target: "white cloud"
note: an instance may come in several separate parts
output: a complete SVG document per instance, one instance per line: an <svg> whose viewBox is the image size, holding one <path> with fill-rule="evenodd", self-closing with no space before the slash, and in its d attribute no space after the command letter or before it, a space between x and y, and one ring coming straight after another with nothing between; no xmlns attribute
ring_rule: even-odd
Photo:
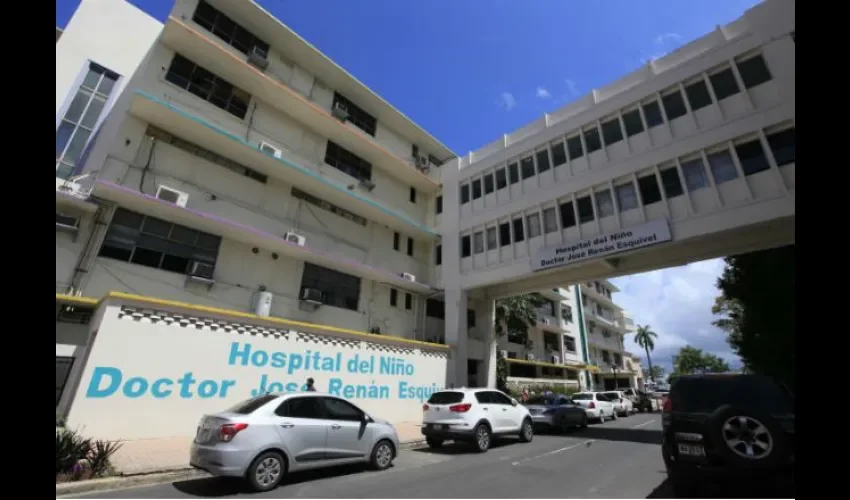
<svg viewBox="0 0 850 500"><path fill-rule="evenodd" d="M667 33L659 35L655 38L654 43L657 46L663 46L668 44L677 43L681 42L682 38L679 34L675 33Z"/></svg>
<svg viewBox="0 0 850 500"><path fill-rule="evenodd" d="M614 296L614 300L630 314L636 324L649 325L658 335L654 350L650 354L654 364L663 365L669 374L672 368L672 358L684 345L691 345L723 358L734 368L741 364L725 340L725 333L711 324L716 318L710 311L716 297L719 293L715 285L725 265L721 258L689 264L685 266L612 279L621 291ZM642 358L644 365L646 355L631 337L625 340L626 349Z"/></svg>
<svg viewBox="0 0 850 500"><path fill-rule="evenodd" d="M536 97L542 99L548 99L552 97L550 92L545 88L541 86L539 86L536 91Z"/></svg>
<svg viewBox="0 0 850 500"><path fill-rule="evenodd" d="M575 81L571 79L566 79L565 81L569 94L574 97L579 96L580 92L577 85Z"/></svg>
<svg viewBox="0 0 850 500"><path fill-rule="evenodd" d="M516 100L512 93L508 92L502 92L499 97L497 104L500 108L502 108L507 111L511 111L517 104Z"/></svg>

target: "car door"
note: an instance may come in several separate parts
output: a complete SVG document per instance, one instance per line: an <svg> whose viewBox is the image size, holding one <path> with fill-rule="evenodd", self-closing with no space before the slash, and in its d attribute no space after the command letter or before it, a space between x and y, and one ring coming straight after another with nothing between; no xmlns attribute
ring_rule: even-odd
<svg viewBox="0 0 850 500"><path fill-rule="evenodd" d="M325 450L330 423L325 418L324 409L318 397L303 396L290 398L284 401L275 411L275 420L276 428L281 440L284 451L299 465L309 465L325 459Z"/></svg>
<svg viewBox="0 0 850 500"><path fill-rule="evenodd" d="M321 397L325 413L331 423L327 434L326 457L331 460L340 460L347 459L354 460L366 458L371 450L373 428L369 427L365 419L365 413L347 401L332 397Z"/></svg>
<svg viewBox="0 0 850 500"><path fill-rule="evenodd" d="M614 406L612 402L605 395L601 393L597 393L596 396L597 403L600 408L601 414L608 417L613 416L614 412Z"/></svg>
<svg viewBox="0 0 850 500"><path fill-rule="evenodd" d="M497 412L501 415L501 432L508 432L517 431L520 429L524 412L519 405L514 406L511 398L500 392L492 391L490 395L498 408Z"/></svg>
<svg viewBox="0 0 850 500"><path fill-rule="evenodd" d="M572 404L569 398L561 396L557 398L556 404L560 407L560 411L564 414L567 422L572 425L577 425L581 423L581 418L585 413L583 409L578 409L576 405Z"/></svg>

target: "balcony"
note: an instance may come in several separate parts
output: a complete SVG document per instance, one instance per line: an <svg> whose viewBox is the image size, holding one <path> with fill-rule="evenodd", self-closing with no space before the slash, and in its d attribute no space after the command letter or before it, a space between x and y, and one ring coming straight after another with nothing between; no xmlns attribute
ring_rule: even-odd
<svg viewBox="0 0 850 500"><path fill-rule="evenodd" d="M537 320L537 326L543 330L559 332L565 331L569 329L566 322L554 316L538 311Z"/></svg>
<svg viewBox="0 0 850 500"><path fill-rule="evenodd" d="M222 156L246 165L263 174L280 179L309 193L364 217L419 239L434 240L439 236L434 230L362 194L323 176L316 170L300 164L286 157L278 158L261 151L259 147L173 104L142 91L136 91L130 107L130 114L181 138L200 145Z"/></svg>
<svg viewBox="0 0 850 500"><path fill-rule="evenodd" d="M173 17L169 17L163 29L162 42L175 51L249 93L257 99L289 115L316 133L333 141L385 171L400 181L426 193L436 193L440 187L440 183L415 168L412 161L392 153L373 138L353 125L341 122L329 112L288 86L248 63L247 57L228 48L213 35Z"/></svg>
<svg viewBox="0 0 850 500"><path fill-rule="evenodd" d="M586 283L581 283L581 291L586 294L588 297L601 302L606 305L614 307L619 307L614 303L613 299L609 297L600 290L594 285ZM610 285L612 293L620 290L612 285Z"/></svg>
<svg viewBox="0 0 850 500"><path fill-rule="evenodd" d="M546 298L558 302L564 301L569 299L569 294L567 290L563 288L552 288L542 290L538 293Z"/></svg>

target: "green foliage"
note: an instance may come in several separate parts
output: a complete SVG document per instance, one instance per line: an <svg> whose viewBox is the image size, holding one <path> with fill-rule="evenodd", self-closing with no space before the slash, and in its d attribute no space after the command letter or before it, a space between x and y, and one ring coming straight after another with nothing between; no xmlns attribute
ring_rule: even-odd
<svg viewBox="0 0 850 500"><path fill-rule="evenodd" d="M712 311L721 317L713 323L726 332L729 345L742 360L746 370L775 377L790 387L794 388L795 341L795 247L791 246L739 255L725 259L726 266L717 284L721 294L716 300Z"/></svg>
<svg viewBox="0 0 850 500"><path fill-rule="evenodd" d="M729 365L721 358L712 354L691 346L683 346L678 353L673 359L674 373L670 376L700 373L719 373L731 371Z"/></svg>
<svg viewBox="0 0 850 500"><path fill-rule="evenodd" d="M654 339L657 338L657 334L653 331L649 325L638 325L635 335L635 340L637 344L645 350L647 358L648 368L648 373L651 381L655 381L654 373L654 368L651 362L650 351L654 350Z"/></svg>
<svg viewBox="0 0 850 500"><path fill-rule="evenodd" d="M522 387L527 387L529 391L539 395L548 391L559 394L571 395L580 391L581 390L575 387L557 384L543 383L523 383L523 384L508 388L505 392L520 402Z"/></svg>
<svg viewBox="0 0 850 500"><path fill-rule="evenodd" d="M496 371L496 388L503 392L508 392L507 377L508 379L508 370L507 363L504 357L503 358L500 353L497 360Z"/></svg>
<svg viewBox="0 0 850 500"><path fill-rule="evenodd" d="M546 302L538 293L528 293L500 299L495 302L495 321L494 328L497 335L505 335L509 333L523 338L527 348L531 348L528 334L529 328L536 326L537 310Z"/></svg>
<svg viewBox="0 0 850 500"><path fill-rule="evenodd" d="M56 428L56 469L57 481L61 478L65 480L76 480L100 477L111 471L110 459L123 444L119 442L88 439L77 432L66 428Z"/></svg>

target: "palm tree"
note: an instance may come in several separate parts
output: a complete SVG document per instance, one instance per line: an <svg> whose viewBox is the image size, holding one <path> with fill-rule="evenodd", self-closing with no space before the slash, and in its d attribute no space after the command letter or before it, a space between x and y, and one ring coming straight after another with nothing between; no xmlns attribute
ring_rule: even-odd
<svg viewBox="0 0 850 500"><path fill-rule="evenodd" d="M651 330L650 325L643 325L645 326L638 325L638 326L635 336L635 341L640 347L644 348L646 353L651 381L654 383L654 371L651 362L650 351L654 350L654 339L657 338L657 334Z"/></svg>

